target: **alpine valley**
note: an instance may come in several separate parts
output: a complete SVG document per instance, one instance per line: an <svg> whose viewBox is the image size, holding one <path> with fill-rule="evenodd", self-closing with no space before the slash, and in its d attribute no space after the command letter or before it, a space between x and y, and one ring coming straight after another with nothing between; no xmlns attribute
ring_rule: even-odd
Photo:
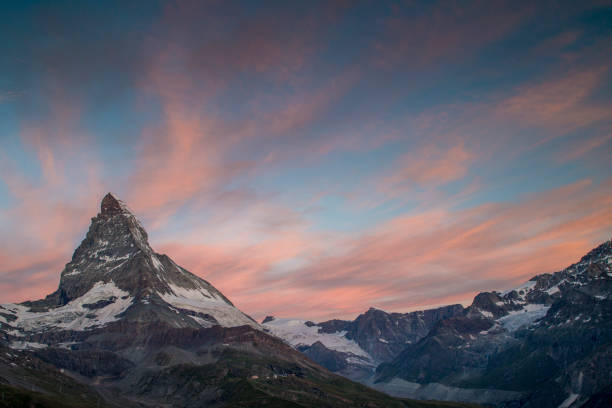
<svg viewBox="0 0 612 408"><path fill-rule="evenodd" d="M102 200L100 213L92 219L88 233L61 274L58 290L43 299L0 306L0 407L354 407L460 407L468 404L416 401L393 397L329 371L292 347L239 310L221 293L210 284L177 265L168 256L155 253L149 245L147 234L135 217L122 202L109 193ZM405 350L393 347L385 356L387 360ZM371 363L368 353L362 357Z"/></svg>
<svg viewBox="0 0 612 408"><path fill-rule="evenodd" d="M513 290L479 293L468 308L456 305L408 313L389 313L372 308L352 321L332 320L318 323L294 319L279 319L269 316L262 323L266 329L330 370L395 396L477 403L502 407L612 407L612 241L607 241L588 253L578 262L559 272L538 275Z"/></svg>

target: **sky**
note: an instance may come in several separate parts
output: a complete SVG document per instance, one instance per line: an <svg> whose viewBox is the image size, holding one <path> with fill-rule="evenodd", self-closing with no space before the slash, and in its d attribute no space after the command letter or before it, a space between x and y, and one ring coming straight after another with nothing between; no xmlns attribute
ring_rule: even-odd
<svg viewBox="0 0 612 408"><path fill-rule="evenodd" d="M476 292L513 288L536 274L557 271L579 260L587 251L612 237L612 1L368 1L248 2L198 1L86 2L2 1L0 13L0 303L41 298L57 289L60 273L83 237L105 194L110 191L126 202L147 230L152 247L217 287L245 312L258 319L268 315L313 319L352 318L372 307L399 313L453 303L469 304Z"/></svg>

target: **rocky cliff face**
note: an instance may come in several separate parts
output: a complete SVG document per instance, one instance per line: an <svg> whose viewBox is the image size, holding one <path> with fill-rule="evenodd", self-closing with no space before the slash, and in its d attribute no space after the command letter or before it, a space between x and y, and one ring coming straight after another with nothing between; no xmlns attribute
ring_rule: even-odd
<svg viewBox="0 0 612 408"><path fill-rule="evenodd" d="M347 329L347 338L355 340L360 346L366 350L379 362L388 361L393 358L408 345L416 342L426 335L438 321L463 314L463 309L462 305L452 305L439 308L407 313L388 313L384 311L372 308L365 313L358 316Z"/></svg>
<svg viewBox="0 0 612 408"><path fill-rule="evenodd" d="M431 328L440 320L464 314L464 308L460 305L452 305L435 309L406 313L389 313L373 308L358 316L354 321L332 320L317 323L296 319L276 319L270 315L261 323L266 330L283 339L318 363L333 371L353 379L362 380L369 378L378 364L392 360L396 356L409 344L416 342L428 334Z"/></svg>

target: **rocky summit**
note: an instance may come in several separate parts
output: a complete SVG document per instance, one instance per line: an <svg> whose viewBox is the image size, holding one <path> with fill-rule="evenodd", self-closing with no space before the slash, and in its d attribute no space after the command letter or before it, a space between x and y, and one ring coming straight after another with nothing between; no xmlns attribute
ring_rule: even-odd
<svg viewBox="0 0 612 408"><path fill-rule="evenodd" d="M436 406L436 404L394 398L330 372L266 331L209 283L179 266L166 255L156 253L149 244L146 231L125 204L110 193L102 199L100 211L92 220L87 234L62 272L58 289L44 299L0 306L0 407L265 407L375 407Z"/></svg>
<svg viewBox="0 0 612 408"><path fill-rule="evenodd" d="M209 283L177 265L168 256L155 253L149 245L147 233L125 204L109 193L102 200L100 213L92 221L86 236L74 253L72 259L62 271L58 290L44 299L9 308L7 313L15 315L13 323L16 329L26 334L33 330L79 330L100 327L117 320L144 322L163 322L173 327L211 327L217 325L228 327L247 325L258 328L258 324L239 310L219 291Z"/></svg>

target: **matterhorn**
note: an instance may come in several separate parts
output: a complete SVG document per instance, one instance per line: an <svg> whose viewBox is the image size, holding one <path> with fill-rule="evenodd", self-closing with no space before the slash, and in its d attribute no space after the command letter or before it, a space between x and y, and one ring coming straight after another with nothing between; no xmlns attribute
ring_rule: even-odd
<svg viewBox="0 0 612 408"><path fill-rule="evenodd" d="M357 406L382 407L405 406L405 402L388 396L330 372L266 331L263 327L237 308L215 287L175 263L169 256L157 253L149 245L147 233L134 215L121 200L109 192L102 200L99 213L93 218L87 234L61 273L58 289L44 299L0 306L0 386L2 393L1 406L18 406L25 400L38 406L103 407L218 407L231 406L336 407Z"/></svg>

